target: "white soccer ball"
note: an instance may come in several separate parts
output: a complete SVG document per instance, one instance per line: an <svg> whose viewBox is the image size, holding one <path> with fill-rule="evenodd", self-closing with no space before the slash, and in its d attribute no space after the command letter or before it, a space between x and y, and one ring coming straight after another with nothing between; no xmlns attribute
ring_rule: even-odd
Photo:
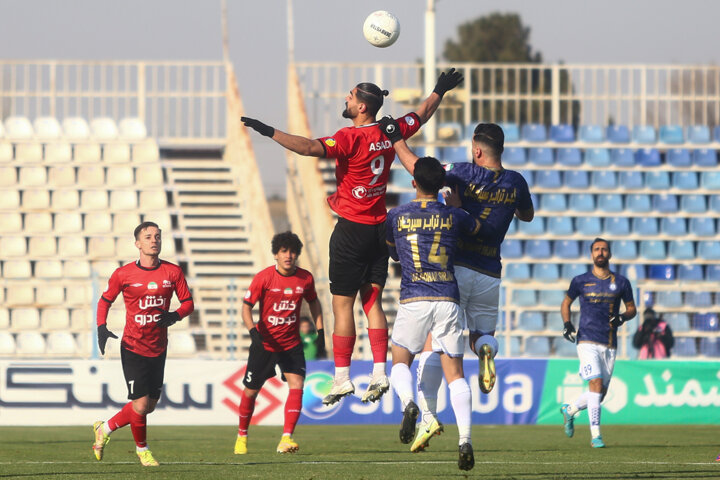
<svg viewBox="0 0 720 480"><path fill-rule="evenodd" d="M388 47L395 43L399 36L400 32L400 25L398 19L392 14L383 10L372 12L366 19L363 26L363 34L367 41L375 47L384 48Z"/></svg>

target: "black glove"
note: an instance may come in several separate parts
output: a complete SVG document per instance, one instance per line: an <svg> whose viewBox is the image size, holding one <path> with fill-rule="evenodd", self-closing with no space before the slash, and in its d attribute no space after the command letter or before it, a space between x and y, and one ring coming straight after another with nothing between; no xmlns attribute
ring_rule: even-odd
<svg viewBox="0 0 720 480"><path fill-rule="evenodd" d="M439 77L433 91L441 97L448 91L454 88L461 83L464 79L462 73L452 68L447 72L443 72Z"/></svg>
<svg viewBox="0 0 720 480"><path fill-rule="evenodd" d="M317 329L317 337L315 340L315 344L317 351L317 357L320 358L325 356L325 341L324 328Z"/></svg>
<svg viewBox="0 0 720 480"><path fill-rule="evenodd" d="M378 121L378 125L382 133L390 140L392 144L396 143L398 141L403 139L401 131L397 121L390 116L384 116Z"/></svg>
<svg viewBox="0 0 720 480"><path fill-rule="evenodd" d="M569 341L573 343L575 343L576 339L575 335L574 335L576 331L574 325L569 320L568 322L564 322L563 335L564 338Z"/></svg>
<svg viewBox="0 0 720 480"><path fill-rule="evenodd" d="M260 347L262 347L263 338L255 326L253 328L249 330L249 332L251 339L251 346L256 345Z"/></svg>
<svg viewBox="0 0 720 480"><path fill-rule="evenodd" d="M108 338L113 338L117 339L118 338L113 332L109 331L106 324L102 324L97 326L97 330L98 344L101 354L104 355L106 344Z"/></svg>
<svg viewBox="0 0 720 480"><path fill-rule="evenodd" d="M160 319L156 322L158 327L163 327L167 328L173 325L180 320L180 315L176 312L172 312L156 308L156 310L160 311Z"/></svg>
<svg viewBox="0 0 720 480"><path fill-rule="evenodd" d="M276 133L274 128L261 122L258 120L247 117L241 117L241 120L244 124L246 126L253 129L257 132L264 136L271 137Z"/></svg>
<svg viewBox="0 0 720 480"><path fill-rule="evenodd" d="M623 324L626 320L619 314L613 314L611 315L610 316L610 326L616 329Z"/></svg>

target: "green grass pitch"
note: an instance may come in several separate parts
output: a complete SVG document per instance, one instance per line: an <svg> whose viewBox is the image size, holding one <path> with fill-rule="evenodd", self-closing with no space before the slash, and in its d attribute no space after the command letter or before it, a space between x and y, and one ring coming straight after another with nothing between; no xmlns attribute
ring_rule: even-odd
<svg viewBox="0 0 720 480"><path fill-rule="evenodd" d="M457 429L449 424L442 436L433 438L428 451L411 455L408 446L399 443L397 426L299 426L294 437L300 445L299 453L284 455L274 453L282 428L251 426L248 455L233 455L236 427L163 427L150 425L148 442L161 467L143 468L135 455L130 429L126 427L114 434L106 449L103 461L98 463L91 452L92 427L0 427L0 478L85 479L128 479L135 478L168 479L354 479L383 480L465 478L521 479L661 479L720 478L720 463L713 462L720 449L717 426L605 426L602 433L608 448L591 449L588 426L578 425L574 439L566 439L561 426L473 426L476 466L471 472L461 472L457 467Z"/></svg>

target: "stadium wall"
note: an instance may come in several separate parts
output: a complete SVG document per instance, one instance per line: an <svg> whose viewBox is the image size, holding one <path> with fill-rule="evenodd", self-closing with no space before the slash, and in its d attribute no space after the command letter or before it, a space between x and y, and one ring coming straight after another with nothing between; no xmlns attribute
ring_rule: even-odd
<svg viewBox="0 0 720 480"><path fill-rule="evenodd" d="M84 425L112 415L127 402L119 363L99 360L40 362L0 361L0 425ZM717 412L720 401L717 384L720 368L715 362L649 361L618 361L608 395L603 404L603 424L720 424ZM478 386L478 363L466 360L464 367L473 392L473 424L562 424L558 406L572 399L586 387L577 374L578 360L512 359L497 359L498 382L490 395L481 395ZM235 425L245 367L244 362L220 361L172 360L166 366L164 392L157 409L150 417L150 423L156 425ZM333 368L331 361L310 361L308 367L300 425L323 424L399 424L402 418L400 402L391 391L377 403L364 404L354 395L331 407L322 406L321 400L330 388ZM282 425L287 386L276 376L268 381L258 397L253 423L263 425ZM363 391L370 378L365 372L371 371L371 361L355 361L350 370L357 391ZM454 424L454 417L444 381L438 399L439 418L445 423ZM587 415L580 415L577 422L587 423Z"/></svg>

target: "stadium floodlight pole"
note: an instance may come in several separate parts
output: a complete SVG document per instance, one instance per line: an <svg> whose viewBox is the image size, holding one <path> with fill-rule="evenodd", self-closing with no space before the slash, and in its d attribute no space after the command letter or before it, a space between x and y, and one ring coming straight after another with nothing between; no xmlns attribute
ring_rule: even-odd
<svg viewBox="0 0 720 480"><path fill-rule="evenodd" d="M287 23L288 45L288 59L290 65L294 65L294 33L293 10L293 4L292 0L287 0Z"/></svg>
<svg viewBox="0 0 720 480"><path fill-rule="evenodd" d="M221 19L222 39L222 43L223 59L226 65L230 63L229 50L228 27L227 20L227 4L226 0L221 0Z"/></svg>
<svg viewBox="0 0 720 480"><path fill-rule="evenodd" d="M425 42L424 65L424 90L426 94L432 93L436 80L435 33L435 0L427 0L427 6L425 14ZM424 135L428 143L427 155L435 156L435 143L437 139L437 123L434 115L432 116L423 128Z"/></svg>

